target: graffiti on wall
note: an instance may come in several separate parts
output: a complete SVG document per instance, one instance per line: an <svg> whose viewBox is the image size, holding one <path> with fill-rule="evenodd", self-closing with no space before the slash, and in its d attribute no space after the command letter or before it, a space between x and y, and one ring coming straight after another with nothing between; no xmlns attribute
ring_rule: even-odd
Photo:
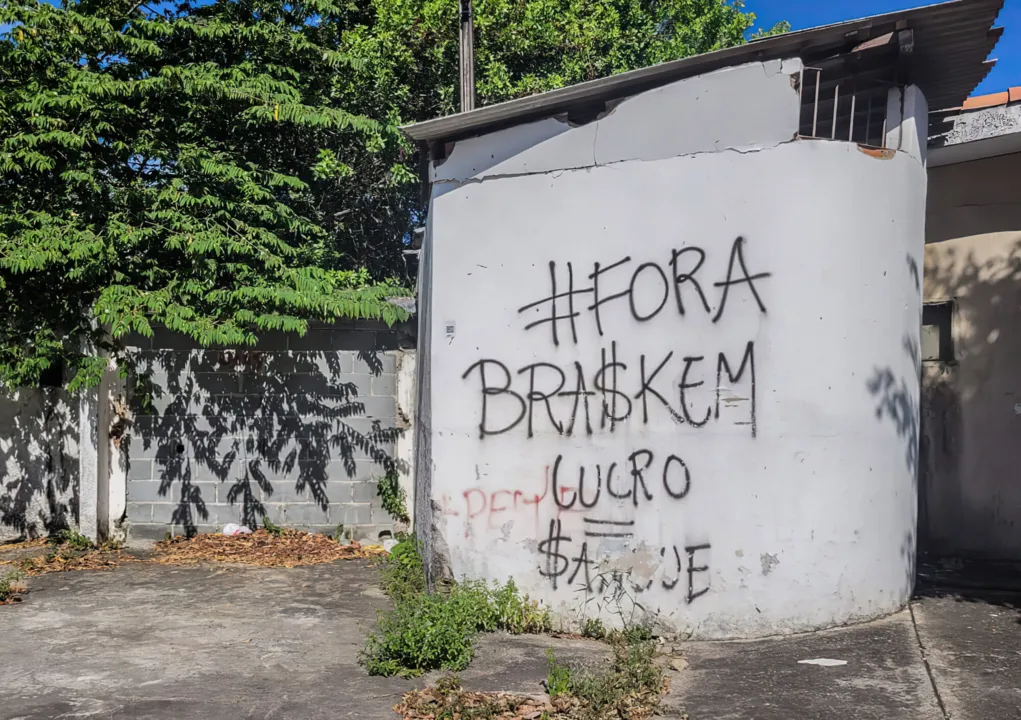
<svg viewBox="0 0 1021 720"><path fill-rule="evenodd" d="M697 432L718 424L743 426L753 439L758 433L755 339L709 352L685 352L678 348L651 353L613 336L613 318L640 325L669 313L681 320L702 313L712 326L723 326L737 310L767 314L763 288L772 273L750 270L745 239L739 236L730 244L725 276L712 278L705 269L709 251L695 245L672 251L666 258L641 262L629 256L587 266L549 261L546 292L517 309L525 333L544 335L560 362L539 361L517 367L496 356L475 360L462 374L462 381L474 384L478 394L478 437L481 442L498 442L504 435L526 440L552 434L563 438L563 449L537 467L538 489L474 487L465 491L462 498L443 497L444 513L463 518L467 534L499 528L509 517L528 517L534 526L538 571L556 589L567 585L598 593L623 580L619 574L602 572L596 554L636 538L636 520L618 517L627 506L633 514L645 506L684 502L698 481L697 470L681 447L663 451L662 441L595 462L575 441L598 435L614 436L629 424L659 428L689 427ZM659 547L657 577L628 578L632 592L641 593L657 584L665 591L682 593L688 605L709 592L709 541ZM563 363L564 348L578 347L570 362Z"/></svg>

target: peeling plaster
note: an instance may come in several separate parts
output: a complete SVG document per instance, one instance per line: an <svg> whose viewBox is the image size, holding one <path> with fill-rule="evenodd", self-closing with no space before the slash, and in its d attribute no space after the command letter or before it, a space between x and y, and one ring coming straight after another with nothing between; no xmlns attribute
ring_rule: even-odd
<svg viewBox="0 0 1021 720"><path fill-rule="evenodd" d="M891 149L883 148L875 148L859 145L858 147L859 151L868 156L876 159L885 160L889 160L896 156L896 151Z"/></svg>
<svg viewBox="0 0 1021 720"><path fill-rule="evenodd" d="M1021 104L1014 104L963 112L954 119L952 129L937 140L936 144L941 147L967 143L1021 132Z"/></svg>

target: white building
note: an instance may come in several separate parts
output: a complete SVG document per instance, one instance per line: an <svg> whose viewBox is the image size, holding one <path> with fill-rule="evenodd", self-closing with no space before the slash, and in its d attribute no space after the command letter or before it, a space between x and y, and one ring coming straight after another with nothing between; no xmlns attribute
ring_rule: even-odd
<svg viewBox="0 0 1021 720"><path fill-rule="evenodd" d="M985 75L1000 0L963 0L786 35L417 125L406 131L430 149L431 202L420 290L417 524L432 572L516 583L569 619L597 616L612 622L645 616L668 630L699 638L753 637L821 628L882 616L903 606L913 587L917 508L919 339L926 194L927 109L959 106Z"/></svg>

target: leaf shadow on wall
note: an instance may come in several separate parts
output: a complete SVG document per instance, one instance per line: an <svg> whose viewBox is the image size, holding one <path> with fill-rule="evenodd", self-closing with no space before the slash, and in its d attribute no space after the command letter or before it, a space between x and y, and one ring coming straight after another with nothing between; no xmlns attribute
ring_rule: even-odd
<svg viewBox="0 0 1021 720"><path fill-rule="evenodd" d="M69 454L78 447L77 412L72 412L72 404L77 400L59 388L44 388L36 390L23 390L12 394L0 395L0 539L35 538L55 533L78 525L79 489L77 460Z"/></svg>
<svg viewBox="0 0 1021 720"><path fill-rule="evenodd" d="M919 410L921 353L916 336L906 333L902 340L901 349L905 359L896 366L875 367L866 384L867 391L876 399L875 415L877 422L891 427L904 447L904 461L911 478L911 493L918 494L919 452ZM917 527L908 529L902 541L899 551L904 574L904 588L912 589L915 585L918 531ZM906 272L916 291L921 295L922 287L921 270L913 256L907 255L906 260ZM918 322L920 327L922 321L919 315ZM912 368L908 373L905 368Z"/></svg>
<svg viewBox="0 0 1021 720"><path fill-rule="evenodd" d="M1015 331L1021 318L1021 238L1007 244L1002 252L977 254L934 243L928 249L924 276L928 298L959 303L953 323L953 352L950 360L923 361L917 344L905 338L904 351L912 366L920 368L917 380L888 368L875 368L867 389L877 400L877 420L889 425L904 443L906 463L916 482L918 501L917 555L915 536L906 536L900 552L920 597L952 598L961 602L986 604L1018 611L1017 620L1021 623L1021 581L1017 581L1021 551L1011 557L961 557L960 549L989 543L995 523L1021 526L1021 505L1003 501L1001 494L1016 486L1016 472L987 475L965 471L965 451L986 463L993 452L1010 454L1018 444L1008 405L1016 402L1008 396L1014 392L1021 351L1021 339ZM919 279L918 269L909 262L909 271ZM919 421L915 421L915 408L920 404Z"/></svg>
<svg viewBox="0 0 1021 720"><path fill-rule="evenodd" d="M1021 561L1015 528L1021 527L1021 494L1016 481L1019 452L1019 420L1015 414L1021 395L1017 380L1021 354L1021 335L1017 332L1021 318L1021 235L978 237L974 243L936 242L927 247L926 280L929 297L955 301L952 360L923 363L920 515L922 524L922 548L933 564L948 556L960 556L966 574L975 574L983 564L987 567L991 585L1002 584L997 564Z"/></svg>
<svg viewBox="0 0 1021 720"><path fill-rule="evenodd" d="M407 472L406 464L394 458L395 443L404 431L396 427L394 417L370 417L366 403L387 401L369 394L369 384L384 373L382 353L361 350L357 359L361 367L352 368L350 355L332 350L282 352L249 350L161 351L143 354L147 365L139 376L141 391L133 401L135 416L129 442L141 446L127 450L129 456L152 456L154 481L159 481L159 501L175 504L169 524L189 535L234 521L255 529L265 516L287 528L348 524L342 513L329 513L331 507L372 500L363 494L355 498L356 486L392 472ZM377 507L373 507L373 524L390 524L390 519Z"/></svg>

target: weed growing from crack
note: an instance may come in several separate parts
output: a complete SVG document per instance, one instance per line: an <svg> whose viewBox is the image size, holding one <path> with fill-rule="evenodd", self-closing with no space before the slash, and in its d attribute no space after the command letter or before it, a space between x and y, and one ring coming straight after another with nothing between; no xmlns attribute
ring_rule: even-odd
<svg viewBox="0 0 1021 720"><path fill-rule="evenodd" d="M377 481L377 493L380 498L382 507L395 521L406 524L410 523L410 518L407 511L407 495L400 483L400 475L396 469L391 469L386 475Z"/></svg>
<svg viewBox="0 0 1021 720"><path fill-rule="evenodd" d="M50 539L51 551L59 546L63 546L74 551L87 551L94 548L94 544L91 539L73 530L66 529L58 532Z"/></svg>
<svg viewBox="0 0 1021 720"><path fill-rule="evenodd" d="M597 618L589 618L584 620L582 627L582 636L591 639L602 640L606 637L607 631L602 621Z"/></svg>
<svg viewBox="0 0 1021 720"><path fill-rule="evenodd" d="M609 663L595 670L578 670L557 660L551 647L547 650L548 670L545 682L548 698L502 693L472 692L463 689L456 675L443 677L435 686L407 693L396 709L404 720L465 720L505 718L525 718L543 720L639 720L650 717L657 712L661 693L665 687L664 675L655 662L655 642L650 639L637 639L644 633L612 633L609 640L614 657Z"/></svg>
<svg viewBox="0 0 1021 720"><path fill-rule="evenodd" d="M380 613L378 631L369 637L361 654L361 660L371 675L416 676L433 669L461 670L467 667L474 655L474 640L477 633L501 630L517 634L548 632L551 628L550 612L538 603L521 594L513 582L495 586L482 582L468 582L453 585L447 594L426 592L424 569L416 538L406 536L392 551L383 568L383 588L396 604L392 610Z"/></svg>
<svg viewBox="0 0 1021 720"><path fill-rule="evenodd" d="M521 595L513 581L495 587L483 582L455 583L447 594L428 593L418 542L414 537L402 536L383 566L383 588L396 604L393 610L380 614L378 631L369 638L361 654L361 661L372 675L416 676L433 669L456 671L466 668L474 656L474 639L478 632L501 630L517 633L538 633L551 631L551 618L546 607ZM656 713L665 684L664 673L656 662L656 644L651 627L620 611L624 629L608 631L599 619L588 619L583 626L584 636L607 640L612 650L612 661L598 669L576 669L558 661L552 648L547 650L548 667L545 685L550 701L501 693L464 692L455 675L443 679L434 687L408 693L398 710L406 720L436 720L534 716L543 720L638 720Z"/></svg>
<svg viewBox="0 0 1021 720"><path fill-rule="evenodd" d="M263 527L271 536L280 537L284 534L284 528L272 522L268 516L263 516Z"/></svg>
<svg viewBox="0 0 1021 720"><path fill-rule="evenodd" d="M426 591L426 578L418 541L414 536L404 536L398 535L399 542L392 549L382 568L382 589L398 605Z"/></svg>
<svg viewBox="0 0 1021 720"><path fill-rule="evenodd" d="M549 661L546 683L547 692L553 700L568 699L573 701L573 705L564 707L564 714L556 716L581 720L607 720L611 718L641 718L650 716L656 709L665 684L663 670L655 663L656 645L649 628L643 626L612 632L607 636L613 655L609 665L596 671L576 670L557 661L552 648L546 650Z"/></svg>
<svg viewBox="0 0 1021 720"><path fill-rule="evenodd" d="M9 570L0 580L0 604L5 604L15 600L24 589L20 583L25 574L18 570Z"/></svg>
<svg viewBox="0 0 1021 720"><path fill-rule="evenodd" d="M546 652L548 663L548 668L547 677L545 683L547 692L551 698L555 699L570 694L573 681L573 675L572 670L569 666L558 663L552 647L549 647Z"/></svg>

